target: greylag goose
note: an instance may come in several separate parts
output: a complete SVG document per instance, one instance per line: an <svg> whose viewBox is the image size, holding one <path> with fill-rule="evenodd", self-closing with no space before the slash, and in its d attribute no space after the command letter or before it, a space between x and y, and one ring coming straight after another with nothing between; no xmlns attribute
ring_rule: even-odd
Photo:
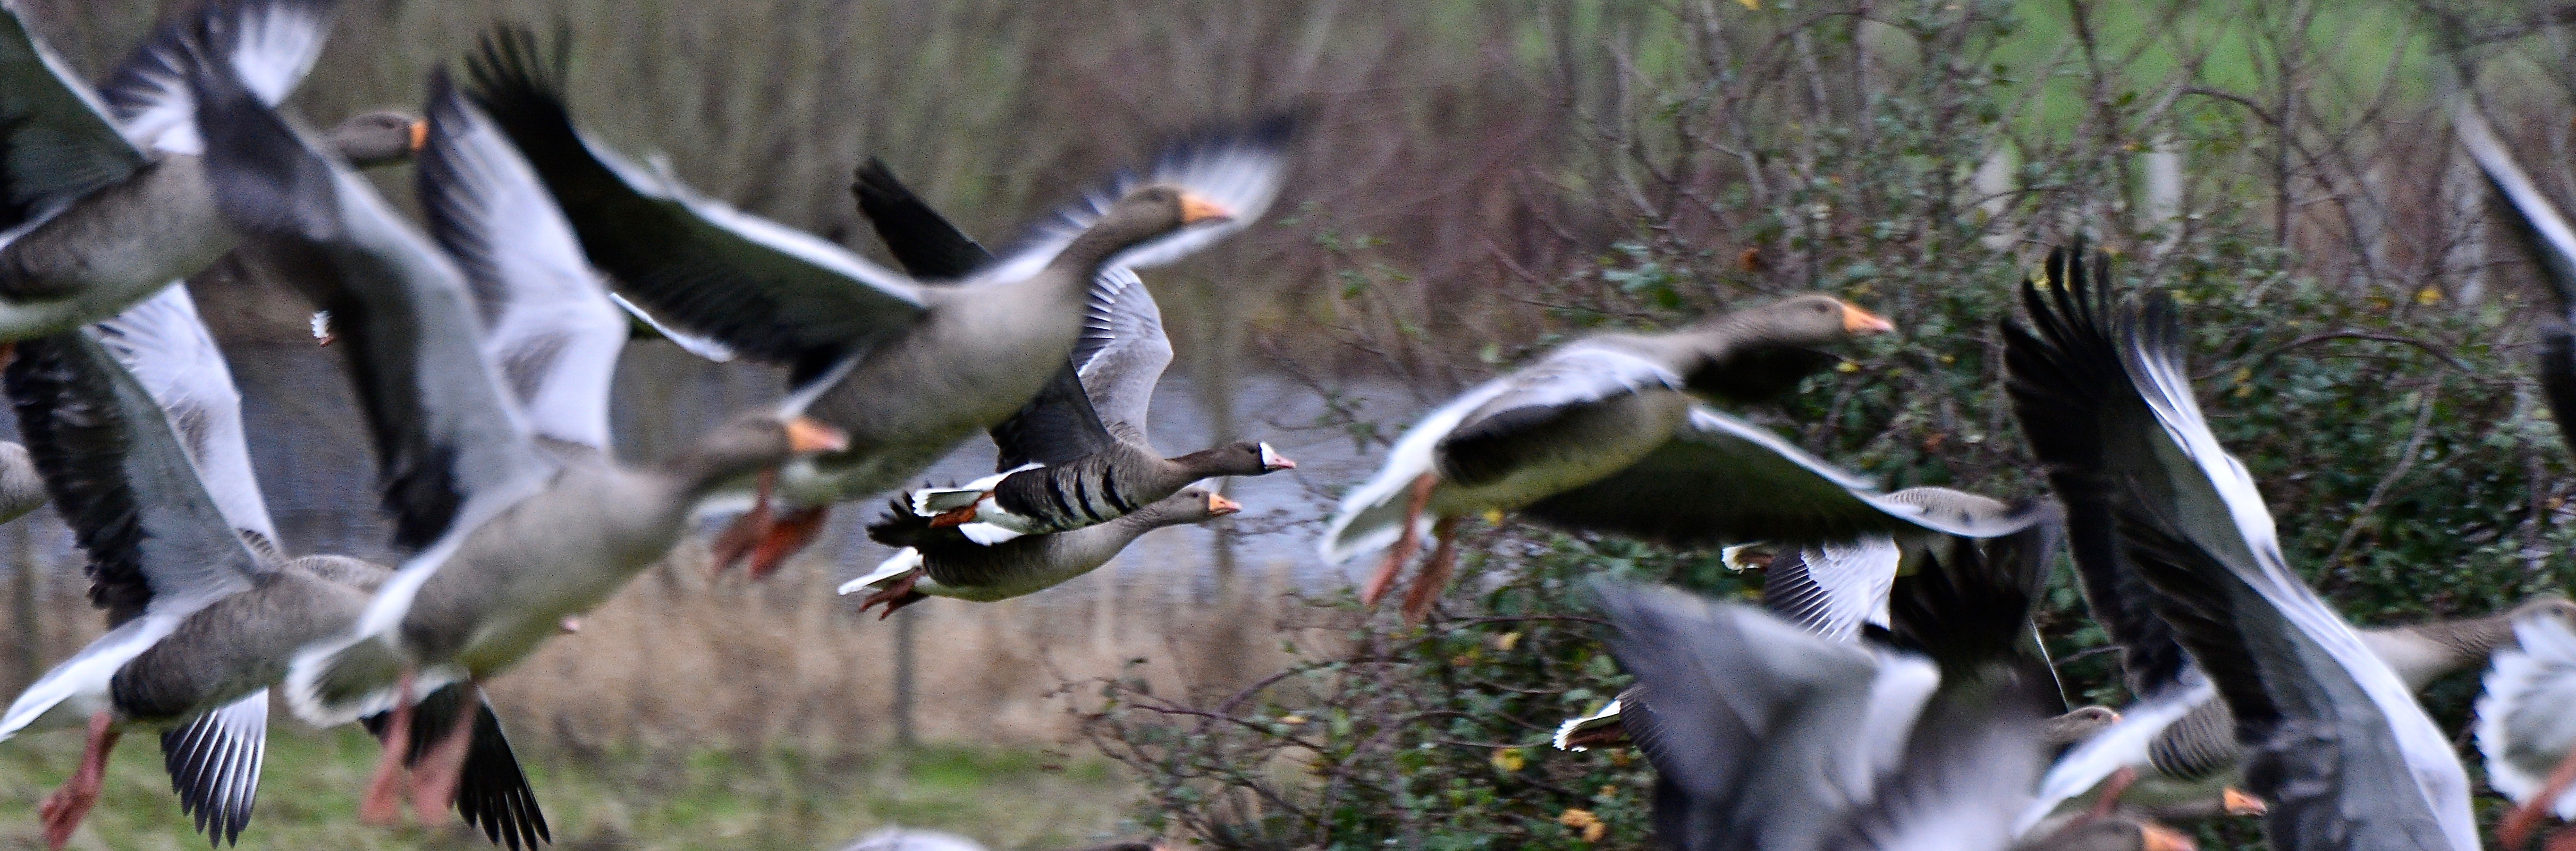
<svg viewBox="0 0 2576 851"><path fill-rule="evenodd" d="M1673 590L1610 588L1603 590L1604 609L1616 626L1611 649L1635 681L1655 723L1637 730L1639 746L1657 771L1654 830L1668 848L1693 849L1908 847L2001 851L2009 845L2008 825L2045 759L2038 702L2044 687L2025 678L1943 674L1933 661L1911 654L1832 642L1751 606L1700 599ZM2016 636L2028 613L1993 626Z"/></svg>
<svg viewBox="0 0 2576 851"><path fill-rule="evenodd" d="M2496 653L2476 706L2476 738L2486 766L2489 785L2519 805L2499 826L2499 836L2508 848L2519 848L2545 814L2576 821L2576 794L2568 788L2576 779L2576 715L2567 710L2576 704L2576 626L2569 613L2554 611L2534 614L2514 622L2515 646Z"/></svg>
<svg viewBox="0 0 2576 851"><path fill-rule="evenodd" d="M861 607L886 604L885 614L931 595L986 603L1029 594L1066 582L1102 566L1140 536L1157 528L1203 522L1239 512L1242 506L1212 491L1191 487L1107 522L1068 531L1017 537L992 545L971 541L956 527L935 527L930 519L906 510L899 498L886 518L868 530L874 540L903 548L868 574L841 585L837 593L846 595L884 583Z"/></svg>
<svg viewBox="0 0 2576 851"><path fill-rule="evenodd" d="M393 216L364 180L255 98L218 62L191 68L209 169L223 213L263 257L286 267L334 317L378 451L398 544L418 549L372 599L357 627L299 651L288 672L287 699L301 717L322 725L391 709L387 751L364 799L362 814L379 822L399 815L393 799L416 695L459 682L472 697L477 681L506 670L675 546L693 505L719 485L842 442L835 430L797 415L810 395L721 424L677 457L649 467L627 467L608 457L605 444L606 369L626 332L523 166L439 74L433 80L431 129L420 167L421 193L440 243L464 256L455 263ZM470 716L461 713L420 763L414 806L426 815L443 810L469 755Z"/></svg>
<svg viewBox="0 0 2576 851"><path fill-rule="evenodd" d="M2234 718L2211 689L2192 690L2190 699L2166 704L2149 700L2131 712L2138 720L2118 724L2065 755L2043 779L2038 796L2021 823L2026 826L2071 803L2080 805L2090 791L2105 790L2098 796L2154 807L2169 807L2216 800L2232 815L2262 814L2265 804L2237 790L2245 751L2236 739ZM2393 669L2411 692L2419 692L2442 677L2480 665L2500 648L2513 645L2515 621L2545 614L2576 618L2576 603L2552 596L2529 601L2505 612L2479 617L2355 630L2374 655Z"/></svg>
<svg viewBox="0 0 2576 851"><path fill-rule="evenodd" d="M1084 332L1068 364L1024 408L990 431L1000 449L997 474L958 488L919 488L902 500L915 513L959 530L976 543L997 543L1018 535L1065 531L1104 522L1160 500L1203 478L1260 475L1296 466L1265 443L1247 441L1167 459L1154 451L1145 431L1151 395L1173 354L1152 295L1130 269L1106 269L1093 281ZM991 255L902 185L882 163L873 159L859 170L853 187L859 206L909 275L924 279L965 278L992 261Z"/></svg>
<svg viewBox="0 0 2576 851"><path fill-rule="evenodd" d="M723 562L749 553L753 576L765 575L818 533L829 505L898 488L966 438L1009 418L1044 387L1081 338L1091 285L1103 269L1145 267L1175 260L1253 222L1268 205L1281 183L1283 123L1181 149L1149 172L1075 205L1025 244L956 286L926 286L819 239L716 203L582 139L559 95L561 50L549 63L526 31L506 30L490 38L471 67L475 99L527 157L565 211L587 255L629 297L673 326L709 337L746 356L793 364L800 386L836 363L848 366L816 403L814 416L850 434L849 449L788 467L760 489L752 510L719 542Z"/></svg>
<svg viewBox="0 0 2576 851"><path fill-rule="evenodd" d="M92 556L93 598L109 609L112 631L29 687L0 719L0 739L30 728L89 722L90 737L80 771L42 808L48 843L58 848L96 801L105 755L123 730L161 726L164 758L183 809L212 840L234 842L252 814L264 741L268 694L296 647L349 628L388 569L337 556L283 557L248 462L236 389L183 288L173 287L97 327L98 344L77 330L27 343L8 381L23 424L84 548ZM546 834L543 818L489 706L477 707L488 728L477 731L474 781L458 807L467 821L515 849Z"/></svg>
<svg viewBox="0 0 2576 851"><path fill-rule="evenodd" d="M1772 434L1699 404L1697 396L1744 402L1776 396L1834 359L1806 348L1890 330L1889 322L1829 296L1809 294L1703 321L1690 329L1661 335L1602 334L1559 348L1534 363L1482 384L1423 417L1395 444L1379 473L1344 497L1319 544L1326 561L1338 564L1365 550L1386 546L1386 557L1361 594L1371 604L1392 588L1425 530L1437 540L1433 554L1406 597L1406 617L1417 621L1444 587L1454 560L1453 537L1459 517L1509 510L1561 528L1604 531L1675 543L1724 543L1759 538L1805 543L1925 530L1981 538L2017 530L2020 524L1980 525L2000 518L1974 517L1964 526L1927 516L1922 506L1889 502L1860 479L1806 455Z"/></svg>
<svg viewBox="0 0 2576 851"><path fill-rule="evenodd" d="M2247 788L2267 804L2266 831L2274 848L2474 849L2479 847L2466 776L2445 737L2416 703L2403 678L2288 568L2272 520L2246 470L2219 446L2198 409L2182 360L2180 323L2170 302L2156 297L2114 313L2100 266L2088 271L2080 250L2053 252L2043 281L2022 293L2033 331L2004 320L2008 385L2017 416L2071 516L2107 518L2116 532L2114 556L2133 564L2152 610L2203 675L2195 688L2212 688L2228 707L2244 747Z"/></svg>
<svg viewBox="0 0 2576 851"><path fill-rule="evenodd" d="M328 0L239 0L173 21L122 66L104 92L96 95L30 34L17 5L0 6L0 88L12 93L0 107L0 341L42 336L101 319L205 268L232 247L236 237L217 216L208 189L188 89L178 72L194 33L203 30L261 100L274 104L291 90L317 58L337 3ZM414 122L396 113L369 113L345 123L332 138L351 153L379 160L399 159L418 136Z"/></svg>

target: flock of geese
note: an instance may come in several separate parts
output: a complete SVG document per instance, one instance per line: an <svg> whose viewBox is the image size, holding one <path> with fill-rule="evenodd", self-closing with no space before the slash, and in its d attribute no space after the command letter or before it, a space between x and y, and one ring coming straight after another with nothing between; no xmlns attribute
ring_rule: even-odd
<svg viewBox="0 0 2576 851"><path fill-rule="evenodd" d="M370 112L320 134L275 109L312 66L335 13L332 0L223 0L170 24L95 90L32 37L17 3L0 0L0 374L25 444L0 445L0 515L52 504L80 543L109 632L39 678L0 715L0 733L85 726L81 764L38 812L50 847L64 845L98 799L108 752L127 730L156 730L179 804L214 843L237 841L253 811L272 694L308 724L361 723L385 744L359 809L374 824L457 815L513 850L550 841L544 815L479 684L510 669L677 546L692 518L726 504L743 510L710 545L719 564L763 577L815 539L832 505L897 491L979 431L1001 450L992 477L899 493L868 534L901 550L840 590L888 613L931 595L986 602L1042 591L1100 566L1144 532L1242 510L1200 481L1295 468L1268 444L1246 442L1165 458L1146 435L1149 399L1173 353L1138 269L1177 260L1257 220L1286 179L1284 118L1195 138L1051 216L1006 251L988 251L871 160L852 191L901 270L714 201L585 137L562 96L567 49L506 25L487 34L456 77L434 71L423 116ZM2054 252L2003 325L2009 398L2054 496L2017 505L1941 487L1887 491L1717 407L1773 400L1841 361L1823 348L1894 329L1889 320L1824 294L1793 297L1663 334L1591 335L1465 393L1417 422L1330 518L1319 545L1330 562L1382 553L1360 596L1371 605L1403 585L1405 618L1428 618L1454 574L1459 523L1506 513L1562 529L1725 549L1728 564L1766 573L1761 607L1634 585L1598 587L1631 688L1600 712L1566 722L1560 748L1637 746L1658 771L1654 833L1673 848L2187 849L2168 821L2262 813L2274 848L2479 848L2467 774L2412 693L2446 673L2490 665L2474 731L2492 787L2520 804L2498 829L2507 848L2576 808L2576 607L2548 596L2488 617L2378 629L2351 627L2290 569L2254 481L2210 433L2191 391L2178 311L2154 291L2120 298L2080 244ZM250 466L237 388L181 282L229 253L293 282L317 305L316 334L343 353L375 450L400 565L283 551ZM788 367L781 401L734 416L668 460L630 465L610 456L608 389L621 345L640 327L711 358L747 357ZM2030 619L2061 545L2123 666L2130 706L2068 708ZM2576 301L2576 234L2471 111L2458 129L2565 308ZM2539 373L2560 423L2576 418L2576 333L2551 323ZM358 169L413 162L423 224L396 214Z"/></svg>

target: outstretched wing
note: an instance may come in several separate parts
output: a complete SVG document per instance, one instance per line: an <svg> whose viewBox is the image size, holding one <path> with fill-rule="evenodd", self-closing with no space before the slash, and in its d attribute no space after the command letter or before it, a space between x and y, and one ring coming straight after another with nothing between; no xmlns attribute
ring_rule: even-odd
<svg viewBox="0 0 2576 851"><path fill-rule="evenodd" d="M1193 225L1122 251L1102 263L1102 268L1145 268L1174 262L1256 222L1277 195L1286 177L1287 162L1284 150L1294 128L1289 118L1275 117L1260 121L1238 132L1199 138L1169 148L1148 171L1124 175L1060 210L1053 221L1034 228L1028 236L974 278L978 281L1011 281L1031 278L1129 191L1149 184L1181 187L1226 209L1233 215L1225 221Z"/></svg>
<svg viewBox="0 0 2576 851"><path fill-rule="evenodd" d="M537 435L606 451L609 447L608 393L630 323L585 260L570 225L532 171L494 127L455 90L443 70L432 74L428 138L419 155L418 186L431 234L456 262L479 306L484 356L499 368Z"/></svg>
<svg viewBox="0 0 2576 851"><path fill-rule="evenodd" d="M197 469L205 489L233 528L254 534L273 545L279 540L248 455L239 393L224 358L200 319L186 286L175 283L160 293L95 326L98 338L159 405Z"/></svg>
<svg viewBox="0 0 2576 851"><path fill-rule="evenodd" d="M485 37L481 51L468 61L469 95L519 149L560 205L591 263L614 278L620 290L667 322L714 338L736 352L784 363L861 352L910 326L924 310L914 282L820 239L706 199L667 178L637 167L581 138L560 95L561 45L550 60L540 57L532 32L507 27Z"/></svg>
<svg viewBox="0 0 2576 851"><path fill-rule="evenodd" d="M15 228L32 219L55 210L99 186L125 178L143 165L145 156L116 131L104 104L27 27L22 2L0 2L0 232Z"/></svg>
<svg viewBox="0 0 2576 851"><path fill-rule="evenodd" d="M113 73L102 95L125 136L136 148L191 155L202 153L204 144L195 127L196 107L187 79L192 42L201 32L216 39L215 51L226 55L242 83L265 104L275 106L291 92L318 60L337 12L338 0L239 0L209 4L202 16L184 16L163 27Z"/></svg>

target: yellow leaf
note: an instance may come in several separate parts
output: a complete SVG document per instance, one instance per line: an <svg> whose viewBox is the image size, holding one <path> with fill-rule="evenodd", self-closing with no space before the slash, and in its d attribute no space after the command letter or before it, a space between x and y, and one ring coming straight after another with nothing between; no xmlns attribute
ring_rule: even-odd
<svg viewBox="0 0 2576 851"><path fill-rule="evenodd" d="M2416 303L2423 306L2431 306L2440 302L2443 296L2439 290L2431 287L2426 287L2415 294Z"/></svg>
<svg viewBox="0 0 2576 851"><path fill-rule="evenodd" d="M1503 748L1496 750L1490 761L1496 769L1506 772L1519 772L1525 765L1525 759L1519 748Z"/></svg>
<svg viewBox="0 0 2576 851"><path fill-rule="evenodd" d="M1301 715L1292 714L1278 719L1280 723L1287 725L1301 725L1307 722L1307 718Z"/></svg>
<svg viewBox="0 0 2576 851"><path fill-rule="evenodd" d="M1835 368L1837 372L1848 373L1856 373L1860 368L1857 363L1849 361L1844 361L1837 364Z"/></svg>
<svg viewBox="0 0 2576 851"><path fill-rule="evenodd" d="M1557 820L1561 824L1570 828L1582 829L1588 826L1600 823L1596 814L1587 810L1575 808L1569 808L1562 813Z"/></svg>
<svg viewBox="0 0 2576 851"><path fill-rule="evenodd" d="M1518 632L1510 632L1497 636L1494 640L1495 649L1502 652L1509 652L1515 647L1523 635Z"/></svg>
<svg viewBox="0 0 2576 851"><path fill-rule="evenodd" d="M1760 11L1761 7L1761 0L1737 0L1740 4L1750 11Z"/></svg>
<svg viewBox="0 0 2576 851"><path fill-rule="evenodd" d="M1483 513L1482 518L1490 525L1499 525L1502 521L1504 516L1504 512L1498 509L1488 509Z"/></svg>

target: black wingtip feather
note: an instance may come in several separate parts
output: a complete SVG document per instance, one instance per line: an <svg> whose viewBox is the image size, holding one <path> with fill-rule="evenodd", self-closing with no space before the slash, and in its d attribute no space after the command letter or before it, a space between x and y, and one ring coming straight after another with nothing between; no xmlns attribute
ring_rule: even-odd
<svg viewBox="0 0 2576 851"><path fill-rule="evenodd" d="M878 236L907 274L930 280L965 278L992 260L991 252L963 232L900 182L880 159L872 157L854 173L852 188L860 212L871 222Z"/></svg>
<svg viewBox="0 0 2576 851"><path fill-rule="evenodd" d="M153 597L140 557L143 534L137 502L118 477L125 451L123 413L107 369L109 355L76 330L15 343L15 356L1 376L16 412L21 436L55 506L89 560L86 571L91 580L90 600L107 612L110 627L140 616Z"/></svg>

